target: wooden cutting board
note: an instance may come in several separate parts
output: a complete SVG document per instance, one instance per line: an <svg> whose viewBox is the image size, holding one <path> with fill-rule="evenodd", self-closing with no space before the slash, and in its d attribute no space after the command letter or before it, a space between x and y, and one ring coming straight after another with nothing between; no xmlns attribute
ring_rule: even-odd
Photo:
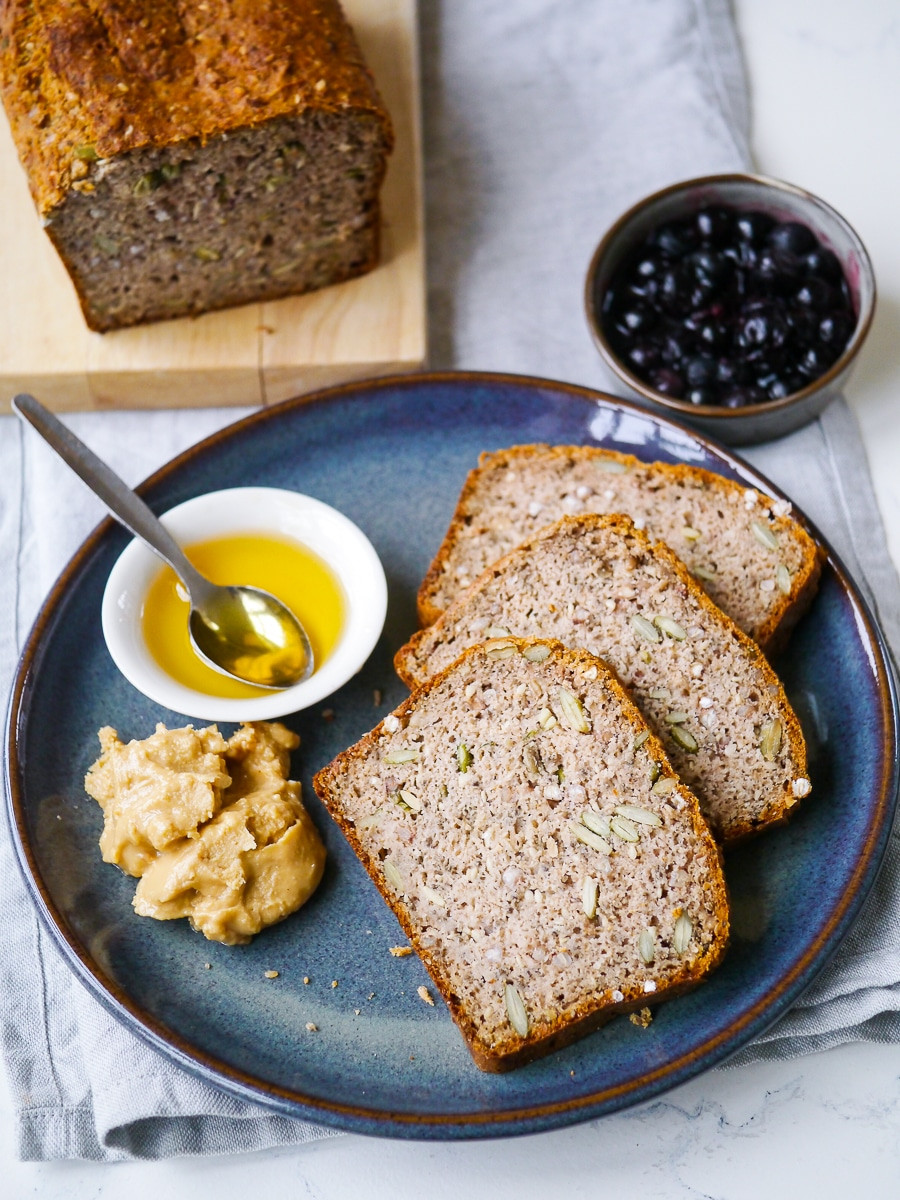
<svg viewBox="0 0 900 1200"><path fill-rule="evenodd" d="M415 0L343 0L394 124L396 141L382 193L383 215L382 264L364 277L308 295L103 334L92 333L85 325L73 286L36 215L2 109L0 121L0 412L17 391L30 391L55 410L270 404L335 382L420 368L426 359L425 272Z"/></svg>

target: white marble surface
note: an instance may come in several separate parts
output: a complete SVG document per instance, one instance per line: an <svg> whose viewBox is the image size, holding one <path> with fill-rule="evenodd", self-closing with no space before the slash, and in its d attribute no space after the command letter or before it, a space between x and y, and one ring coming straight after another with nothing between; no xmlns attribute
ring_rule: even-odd
<svg viewBox="0 0 900 1200"><path fill-rule="evenodd" d="M647 1106L570 1130L523 1139L458 1145L392 1142L343 1137L301 1148L236 1157L146 1164L20 1163L14 1159L11 1101L0 1073L0 1196L77 1199L129 1195L133 1200L235 1198L252 1194L314 1197L318 1200L488 1197L493 1200L624 1195L669 1200L807 1200L866 1196L868 1200L895 1200L900 1193L900 1047L852 1045L796 1060L711 1072ZM894 560L900 562L900 349L900 239L896 206L900 188L900 8L885 0L739 0L736 6L750 71L755 117L754 144L760 169L816 191L842 211L860 232L874 260L879 286L879 313L849 393L863 429Z"/></svg>

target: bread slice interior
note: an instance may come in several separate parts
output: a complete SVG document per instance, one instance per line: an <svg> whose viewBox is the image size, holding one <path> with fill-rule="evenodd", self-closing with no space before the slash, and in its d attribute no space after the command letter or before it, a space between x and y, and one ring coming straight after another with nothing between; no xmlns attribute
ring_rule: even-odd
<svg viewBox="0 0 900 1200"><path fill-rule="evenodd" d="M791 504L702 468L681 463L643 462L633 456L595 446L551 446L534 443L483 454L467 478L445 536L418 592L419 623L430 625L483 570L540 530L564 516L623 513L652 538L666 541L716 603L769 654L785 646L791 630L815 595L821 572L822 548L790 513Z"/></svg>
<svg viewBox="0 0 900 1200"><path fill-rule="evenodd" d="M585 1035L615 1014L666 1000L700 982L720 962L728 939L728 908L719 852L691 791L677 778L662 748L612 673L594 656L550 641L506 638L470 648L314 778L314 788L338 823L423 960L481 1069L507 1070Z"/></svg>
<svg viewBox="0 0 900 1200"><path fill-rule="evenodd" d="M802 730L779 681L762 652L706 595L677 557L662 543L655 544L626 517L588 515L565 518L540 532L484 572L432 626L417 633L394 657L398 672L409 685L419 684L457 657L463 649L493 636L549 637L600 656L616 671L652 729L659 735L676 770L699 799L704 813L720 839L730 844L785 820L810 789Z"/></svg>

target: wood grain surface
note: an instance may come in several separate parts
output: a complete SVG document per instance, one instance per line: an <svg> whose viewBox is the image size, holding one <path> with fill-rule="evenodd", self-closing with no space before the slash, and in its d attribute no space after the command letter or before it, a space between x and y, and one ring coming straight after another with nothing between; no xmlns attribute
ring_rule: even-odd
<svg viewBox="0 0 900 1200"><path fill-rule="evenodd" d="M17 391L31 391L56 411L69 410L271 404L331 383L420 368L426 359L425 272L415 0L343 0L394 124L396 141L383 191L382 265L364 277L300 297L99 334L87 329L71 281L39 223L4 115L0 109L0 396L0 412Z"/></svg>

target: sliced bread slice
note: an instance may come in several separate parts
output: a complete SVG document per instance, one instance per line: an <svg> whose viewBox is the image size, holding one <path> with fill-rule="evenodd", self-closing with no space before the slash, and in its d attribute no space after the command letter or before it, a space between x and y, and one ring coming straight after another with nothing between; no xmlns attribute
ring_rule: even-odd
<svg viewBox="0 0 900 1200"><path fill-rule="evenodd" d="M469 474L445 538L419 590L418 603L420 624L430 625L461 591L487 567L540 529L564 516L586 513L624 513L653 538L660 538L674 550L721 609L770 654L784 645L791 629L814 597L821 570L821 550L805 529L788 515L790 505L703 469L680 464L646 463L627 455L590 446L526 445L480 455L479 466Z"/></svg>
<svg viewBox="0 0 900 1200"><path fill-rule="evenodd" d="M506 1071L585 1035L615 1014L667 999L698 983L721 960L728 939L728 907L719 854L692 793L676 778L663 750L612 673L595 657L551 641L506 639L472 648L420 689L361 740L315 776L314 787L396 915L450 1009L480 1069Z"/></svg>
<svg viewBox="0 0 900 1200"><path fill-rule="evenodd" d="M655 545L624 516L567 517L542 531L484 572L431 627L417 633L394 657L399 675L413 687L453 661L465 647L502 635L550 637L600 656L616 671L650 725L661 738L678 773L699 798L704 813L719 838L729 844L787 818L794 805L810 791L803 734L780 683L758 646L716 607L669 548L660 542Z"/></svg>

